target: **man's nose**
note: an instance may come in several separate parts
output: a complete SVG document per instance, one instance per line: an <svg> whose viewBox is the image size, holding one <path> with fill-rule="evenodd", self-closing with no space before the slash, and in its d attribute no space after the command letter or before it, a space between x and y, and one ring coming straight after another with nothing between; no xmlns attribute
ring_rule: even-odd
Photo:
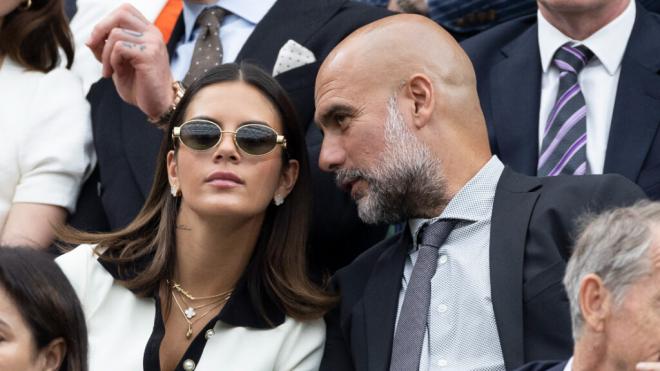
<svg viewBox="0 0 660 371"><path fill-rule="evenodd" d="M329 172L337 170L345 161L346 153L341 140L339 137L331 134L326 134L323 139L319 159L319 167L324 171Z"/></svg>

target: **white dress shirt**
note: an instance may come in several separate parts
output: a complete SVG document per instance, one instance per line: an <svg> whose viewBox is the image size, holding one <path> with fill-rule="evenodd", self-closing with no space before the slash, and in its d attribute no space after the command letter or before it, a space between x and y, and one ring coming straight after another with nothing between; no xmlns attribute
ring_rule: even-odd
<svg viewBox="0 0 660 371"><path fill-rule="evenodd" d="M431 282L432 289L427 328L424 337L420 362L420 370L465 371L469 370L492 371L504 371L505 367L491 297L489 259L489 247L492 210L497 184L505 166L495 156L454 196L440 216L432 219L411 219L409 224L414 246L409 252L405 263L397 313L398 320L408 284L418 255L417 236L422 226L440 219L460 219L439 250L437 268Z"/></svg>
<svg viewBox="0 0 660 371"><path fill-rule="evenodd" d="M571 357L567 363L563 371L572 371L572 369L573 357Z"/></svg>
<svg viewBox="0 0 660 371"><path fill-rule="evenodd" d="M183 16L184 16L185 34L177 45L175 53L172 57L171 64L171 69L175 80L182 80L188 71L192 57L198 31L194 26L197 18L205 8L216 6L225 9L228 13L223 19L220 30L220 36L223 52L222 63L234 62L241 49L257 25L274 4L276 0L220 0L213 4L201 4L184 1Z"/></svg>
<svg viewBox="0 0 660 371"><path fill-rule="evenodd" d="M584 68L577 77L584 97L587 109L586 119L587 135L586 152L590 173L597 174L603 174L606 151L623 56L634 24L636 11L635 1L632 0L623 13L608 24L586 39L578 42L589 48L596 55ZM551 64L555 51L565 43L571 41L576 42L548 22L539 11L538 16L538 36L541 60L543 72L542 77L538 138L540 151L542 145L543 135L548 117L555 102L559 84L559 69Z"/></svg>

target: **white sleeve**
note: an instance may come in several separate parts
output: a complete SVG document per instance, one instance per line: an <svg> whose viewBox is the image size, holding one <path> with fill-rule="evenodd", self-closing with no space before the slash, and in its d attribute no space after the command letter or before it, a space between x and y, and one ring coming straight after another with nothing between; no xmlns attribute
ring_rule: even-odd
<svg viewBox="0 0 660 371"><path fill-rule="evenodd" d="M299 322L293 331L287 337L279 353L280 354L274 370L279 371L315 371L319 369L323 354L326 328L323 319L319 319L312 321Z"/></svg>
<svg viewBox="0 0 660 371"><path fill-rule="evenodd" d="M70 251L56 258L55 261L64 273L73 287L86 314L89 300L88 293L89 280L93 266L96 262L96 258L93 253L94 245L81 245Z"/></svg>
<svg viewBox="0 0 660 371"><path fill-rule="evenodd" d="M68 70L62 68L58 68L45 75L40 80L34 96L32 96L23 122L14 123L22 126L19 145L18 164L21 176L15 190L13 202L22 202L37 203L61 206L73 213L80 186L84 178L93 167L95 160L92 139L89 105L82 93L79 79Z"/></svg>

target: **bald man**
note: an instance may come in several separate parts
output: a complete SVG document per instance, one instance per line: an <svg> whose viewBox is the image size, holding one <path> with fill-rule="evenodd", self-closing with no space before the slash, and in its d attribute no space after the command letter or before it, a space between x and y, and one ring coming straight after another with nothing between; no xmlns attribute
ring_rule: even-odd
<svg viewBox="0 0 660 371"><path fill-rule="evenodd" d="M367 370L506 370L536 359L562 359L570 356L572 345L568 304L561 282L570 249L574 218L587 209L594 211L626 204L643 197L641 190L620 175L538 178L518 174L507 168L490 152L484 118L477 97L474 72L464 52L444 30L422 16L398 15L380 20L356 31L333 50L320 68L315 87L316 119L324 134L320 158L321 169L335 172L338 184L357 201L359 215L365 222L406 223L405 230L375 246L337 273L333 281L341 296L341 304L327 316L328 332L322 370Z"/></svg>

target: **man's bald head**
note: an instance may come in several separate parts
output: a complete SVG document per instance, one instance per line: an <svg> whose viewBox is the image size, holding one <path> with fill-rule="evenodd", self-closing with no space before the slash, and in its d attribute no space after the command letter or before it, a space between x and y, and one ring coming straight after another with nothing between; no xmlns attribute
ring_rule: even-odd
<svg viewBox="0 0 660 371"><path fill-rule="evenodd" d="M327 74L340 73L353 73L361 79L367 79L369 83L387 84L394 88L415 73L424 73L434 80L436 88L451 88L456 93L455 88L471 89L476 94L476 82L474 72L468 57L452 36L430 19L418 15L402 14L381 19L356 30L338 45L325 60L320 69L318 81ZM463 94L469 95L466 90Z"/></svg>

